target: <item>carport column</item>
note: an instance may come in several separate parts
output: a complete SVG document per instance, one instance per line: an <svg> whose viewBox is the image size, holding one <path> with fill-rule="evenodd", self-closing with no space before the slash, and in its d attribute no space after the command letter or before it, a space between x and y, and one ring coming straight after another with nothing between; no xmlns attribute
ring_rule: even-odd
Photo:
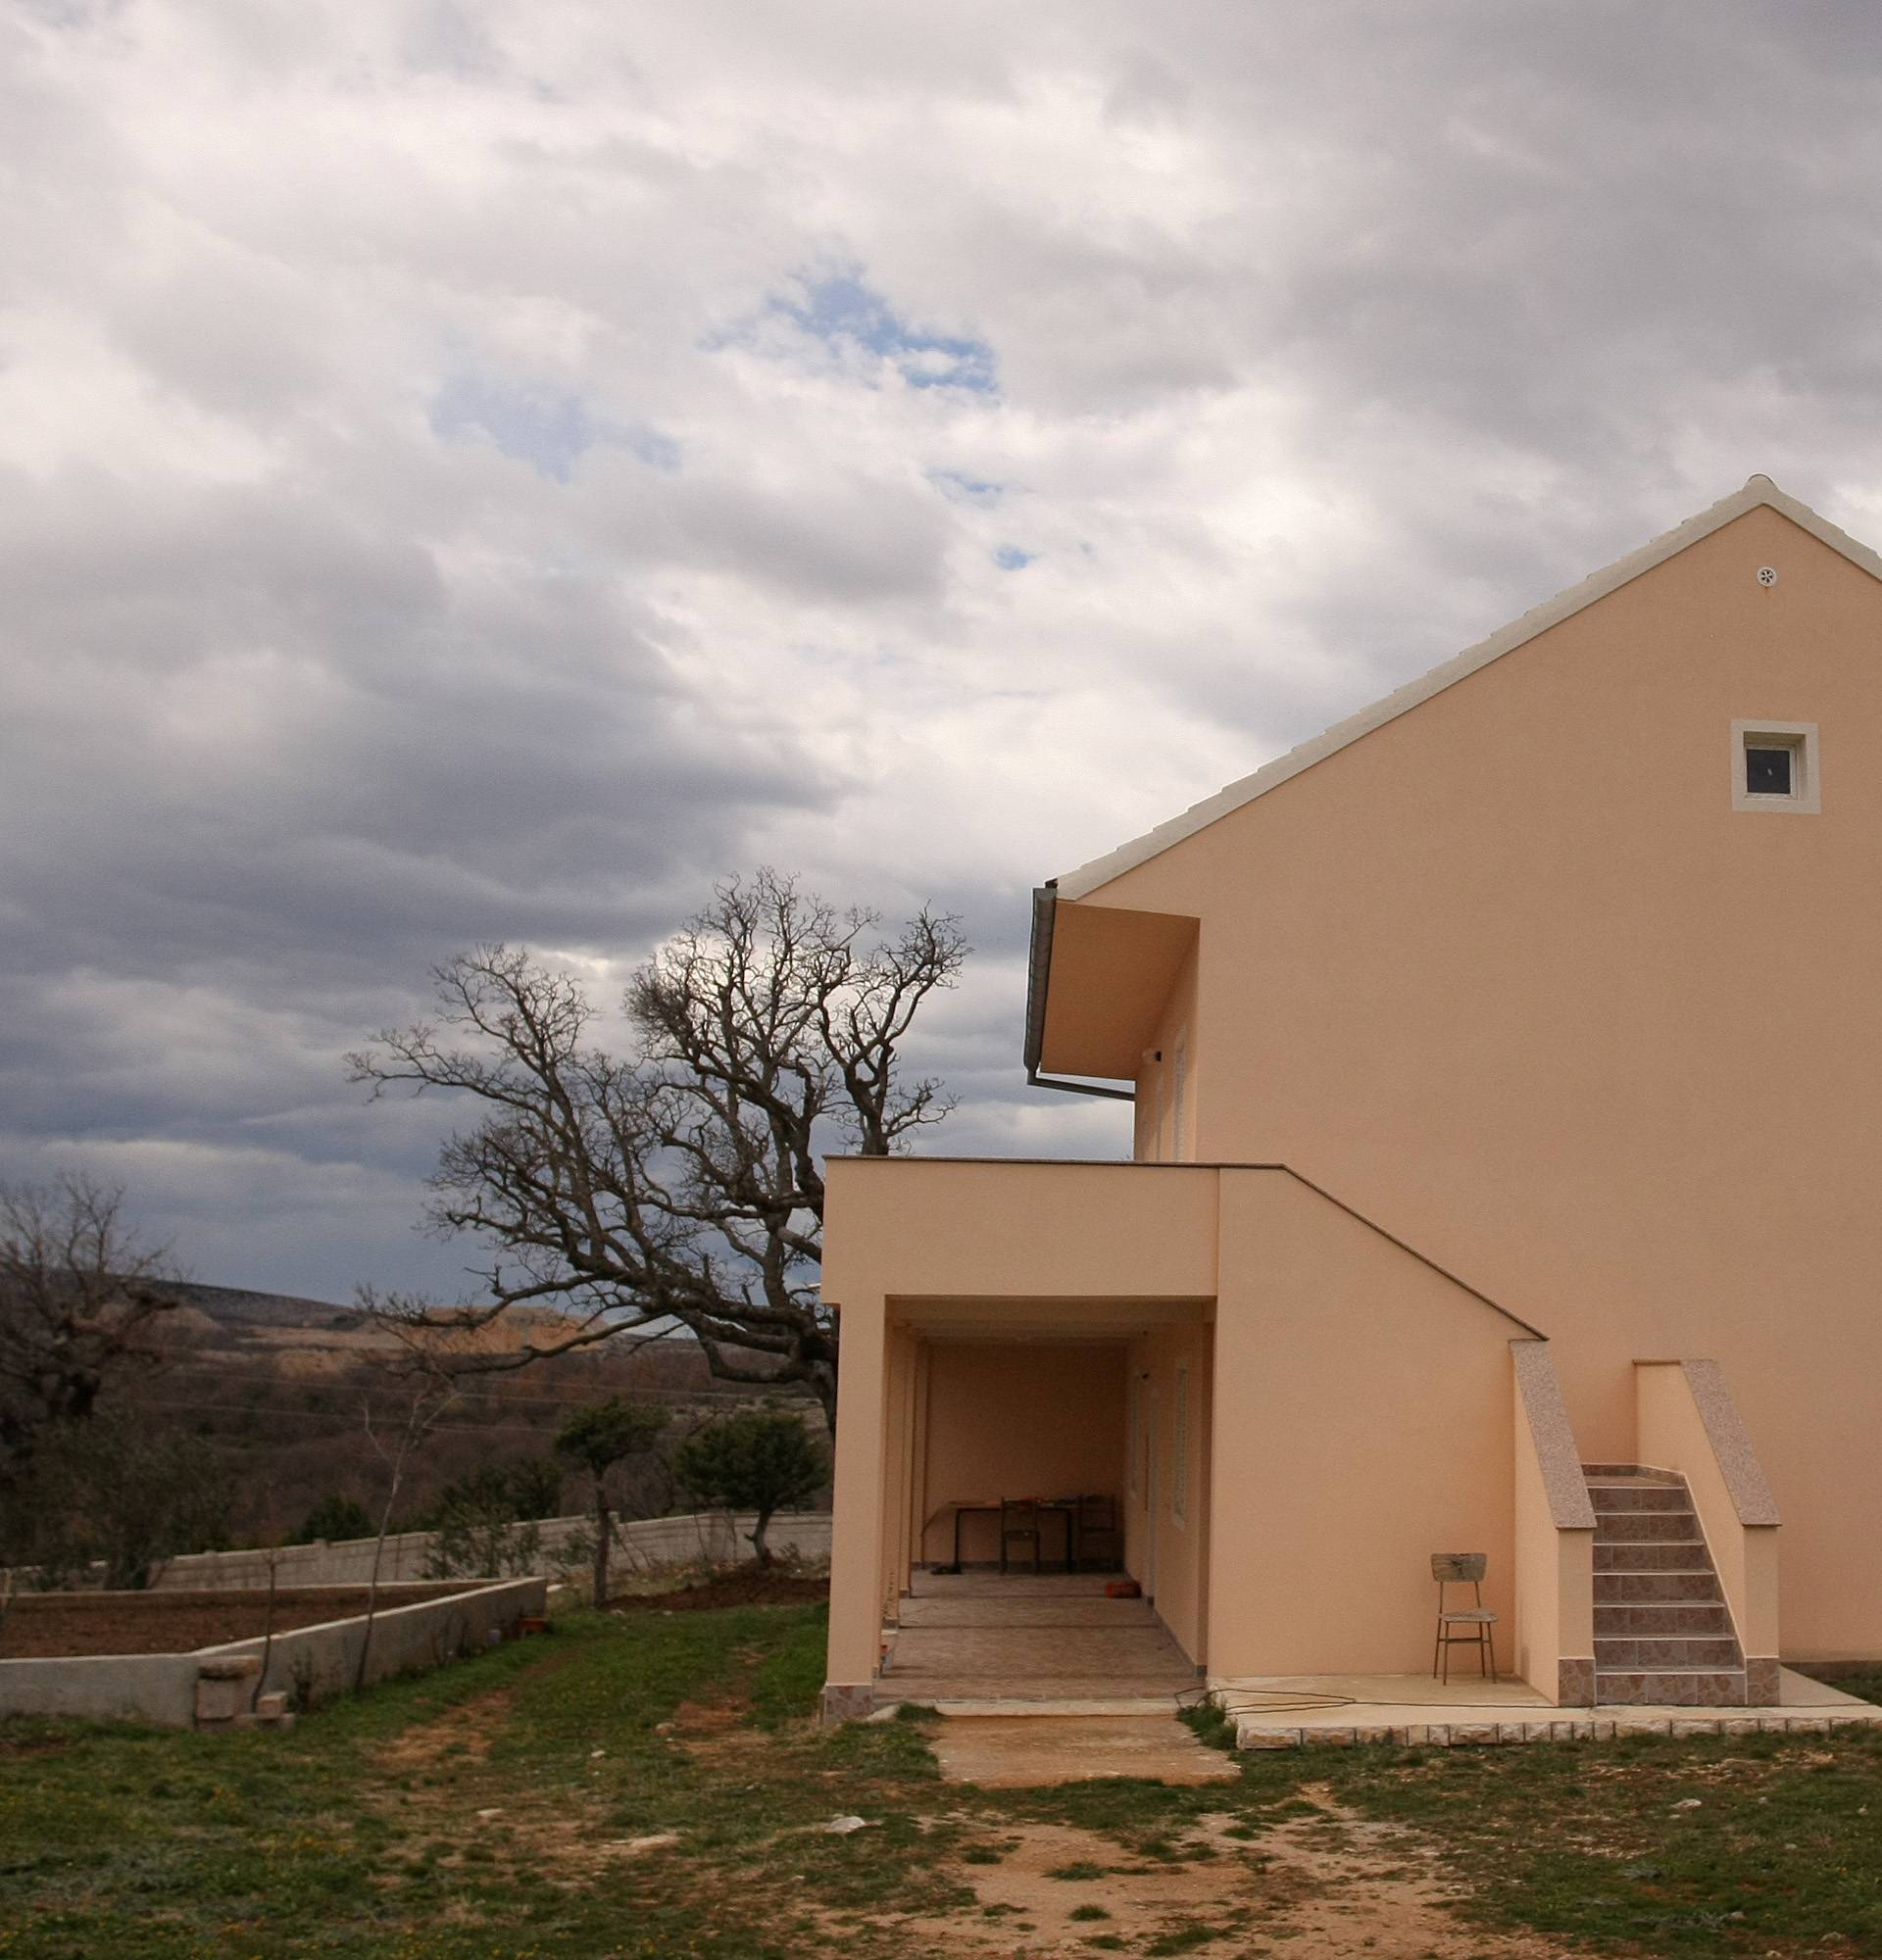
<svg viewBox="0 0 1882 1960"><path fill-rule="evenodd" d="M897 1622L900 1598L907 1584L911 1551L910 1518L914 1478L913 1446L917 1342L908 1328L896 1326L888 1333L888 1420L885 1454L888 1466L881 1564L879 1570L884 1624Z"/></svg>
<svg viewBox="0 0 1882 1960"><path fill-rule="evenodd" d="M826 1724L871 1712L881 1635L882 1544L885 1516L887 1396L886 1311L884 1298L852 1296L841 1302L838 1416L834 1461L831 1592L826 1682L820 1706Z"/></svg>
<svg viewBox="0 0 1882 1960"><path fill-rule="evenodd" d="M1276 1363L1272 1340L1273 1302L1263 1295L1264 1260L1273 1232L1263 1204L1274 1194L1273 1174L1225 1169L1218 1173L1218 1263L1212 1380L1216 1415L1211 1426L1209 1611L1205 1649L1212 1676L1249 1674L1262 1670L1268 1614L1277 1589L1262 1552L1264 1528L1274 1505L1283 1499L1274 1483L1269 1421L1259 1415Z"/></svg>

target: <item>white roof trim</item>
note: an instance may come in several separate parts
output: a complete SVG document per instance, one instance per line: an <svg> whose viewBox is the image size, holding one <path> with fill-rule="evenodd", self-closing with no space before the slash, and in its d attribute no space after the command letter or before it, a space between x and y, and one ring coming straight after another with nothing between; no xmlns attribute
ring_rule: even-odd
<svg viewBox="0 0 1882 1960"><path fill-rule="evenodd" d="M1756 508L1770 507L1881 581L1882 558L1758 473L1736 492L1641 548L1574 585L1437 667L1140 837L1056 880L1058 898L1073 902L1088 895L1499 659Z"/></svg>

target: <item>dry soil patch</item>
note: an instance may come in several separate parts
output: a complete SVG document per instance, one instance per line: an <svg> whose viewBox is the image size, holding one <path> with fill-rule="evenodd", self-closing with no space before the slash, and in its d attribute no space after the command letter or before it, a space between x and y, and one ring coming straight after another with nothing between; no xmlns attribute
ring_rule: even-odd
<svg viewBox="0 0 1882 1960"><path fill-rule="evenodd" d="M174 1591L138 1593L29 1593L15 1601L0 1639L0 1658L172 1653L263 1637L270 1627L266 1588L236 1592ZM278 1633L363 1615L369 1595L365 1587L282 1588L275 1599L272 1628ZM380 1611L468 1591L466 1581L437 1584L381 1585L378 1597Z"/></svg>
<svg viewBox="0 0 1882 1960"><path fill-rule="evenodd" d="M1306 1793L1318 1807L1313 1815L1279 1821L1249 1841L1227 1836L1236 1820L1222 1815L1204 1819L1181 1840L1177 1862L1134 1855L1111 1836L1067 1826L1024 1823L988 1830L985 1842L1001 1853L998 1865L962 1865L958 1874L976 1890L976 1905L959 1913L905 1920L896 1924L910 1954L1031 1957L1092 1953L1092 1936L1112 1936L1136 1953L1167 1938L1200 1955L1274 1956L1276 1960L1574 1960L1577 1950L1535 1937L1486 1933L1469 1927L1455 1910L1459 1892L1444 1877L1435 1848L1412 1832L1357 1818L1317 1788Z"/></svg>
<svg viewBox="0 0 1882 1960"><path fill-rule="evenodd" d="M1208 1747L1174 1716L1029 1716L952 1717L936 1726L930 1738L944 1780L995 1788L1043 1787L1108 1777L1134 1777L1186 1785L1235 1780L1239 1773L1225 1752Z"/></svg>

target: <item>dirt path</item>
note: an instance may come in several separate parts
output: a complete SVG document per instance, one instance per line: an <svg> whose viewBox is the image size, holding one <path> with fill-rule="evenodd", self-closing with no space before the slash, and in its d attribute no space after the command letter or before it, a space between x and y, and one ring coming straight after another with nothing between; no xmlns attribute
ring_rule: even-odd
<svg viewBox="0 0 1882 1960"><path fill-rule="evenodd" d="M985 1788L1039 1787L1112 1776L1144 1778L1184 1785L1238 1781L1240 1771L1225 1752L1209 1747L1172 1716L1021 1716L949 1718L932 1729L931 1741L944 1780Z"/></svg>
<svg viewBox="0 0 1882 1960"><path fill-rule="evenodd" d="M201 1592L181 1590L132 1593L30 1593L16 1600L8 1614L0 1655L10 1659L97 1655L172 1653L263 1637L271 1623L266 1590ZM364 1613L369 1593L364 1587L282 1587L274 1600L271 1625L277 1634ZM383 1585L379 1592L380 1610L467 1591L468 1582Z"/></svg>
<svg viewBox="0 0 1882 1960"><path fill-rule="evenodd" d="M602 1836L604 1804L565 1788L540 1789L491 1775L487 1763L492 1743L508 1719L516 1690L507 1686L473 1697L401 1733L373 1757L380 1780L367 1800L398 1818L409 1834L429 1843L444 1867L461 1867L470 1856L523 1866L565 1887L586 1884L621 1859L639 1856L675 1841L670 1835L620 1839Z"/></svg>
<svg viewBox="0 0 1882 1960"><path fill-rule="evenodd" d="M1153 1824L1119 1834L942 1808L927 1823L947 1826L946 1877L972 1889L971 1904L916 1916L808 1907L794 1886L780 1886L770 1903L776 1923L817 1928L803 1950L1032 1960L1122 1949L1287 1960L1575 1960L1575 1950L1536 1936L1477 1932L1457 1911L1460 1895L1431 1839L1400 1826L1373 1822L1339 1804L1325 1785L1308 1785L1287 1813L1263 1823L1216 1811L1162 1832ZM398 1816L410 1839L437 1864L516 1865L576 1888L678 1844L673 1833L624 1839L607 1836L606 1804L564 1783L539 1788L504 1776L489 1758L510 1714L515 1689L504 1686L409 1728L377 1752L375 1802ZM669 1747L699 1762L768 1745L743 1725L753 1651L742 1651L707 1693L681 1704L661 1731ZM729 1871L669 1867L673 1883L718 1888ZM768 1847L753 1843L745 1882L758 1881Z"/></svg>
<svg viewBox="0 0 1882 1960"><path fill-rule="evenodd" d="M1171 1950L1306 1960L1571 1960L1574 1950L1535 1937L1482 1933L1461 1920L1434 1847L1412 1832L1364 1820L1336 1804L1322 1786L1302 1792L1314 1809L1243 1838L1230 1816L1210 1816L1174 1847L1181 1861L1130 1855L1102 1834L1060 1825L1020 1824L989 1835L1000 1863L961 1868L977 1894L976 1909L899 1923L911 1954L1036 1957L1091 1953L1092 1936L1110 1936L1134 1952L1169 1940Z"/></svg>

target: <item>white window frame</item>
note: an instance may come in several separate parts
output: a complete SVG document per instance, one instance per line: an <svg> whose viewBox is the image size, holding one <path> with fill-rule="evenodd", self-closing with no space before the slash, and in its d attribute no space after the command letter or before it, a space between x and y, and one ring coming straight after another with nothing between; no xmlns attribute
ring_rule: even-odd
<svg viewBox="0 0 1882 1960"><path fill-rule="evenodd" d="M1732 808L1736 810L1799 813L1819 813L1821 808L1821 769L1817 724L1797 721L1738 718L1731 722ZM1754 794L1746 788L1746 759L1748 750L1760 747L1785 748L1793 753L1792 789L1788 795Z"/></svg>
<svg viewBox="0 0 1882 1960"><path fill-rule="evenodd" d="M1170 1506L1173 1523L1180 1529L1187 1523L1189 1414L1189 1367L1187 1362L1178 1362L1175 1371L1171 1431L1172 1452L1170 1491Z"/></svg>

